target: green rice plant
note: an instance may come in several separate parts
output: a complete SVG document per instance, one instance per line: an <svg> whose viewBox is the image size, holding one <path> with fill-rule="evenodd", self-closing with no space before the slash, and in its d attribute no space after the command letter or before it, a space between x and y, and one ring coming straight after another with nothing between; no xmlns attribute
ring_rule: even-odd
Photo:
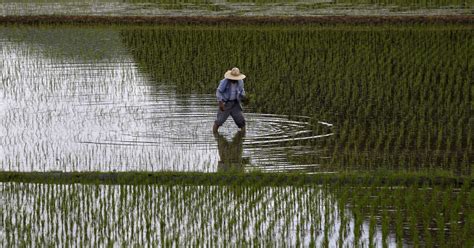
<svg viewBox="0 0 474 248"><path fill-rule="evenodd" d="M452 152L465 150L472 141L468 133L469 99L462 93L464 88L468 87L471 75L467 73L473 65L464 56L471 48L472 30L465 26L406 26L388 25L381 27L370 27L357 25L311 26L295 29L290 25L270 25L258 28L252 25L236 27L164 27L132 29L124 29L121 33L123 40L141 66L159 83L170 83L177 86L177 92L191 92L212 93L225 70L237 64L248 77L245 88L254 96L250 107L257 112L305 115L335 123L336 134L326 145L331 148L331 165L340 168L363 168L384 167L410 169L438 167L444 164L444 156L451 161L447 170L471 173L471 166L455 162L463 156ZM168 64L161 61L173 61ZM191 61L188 54L193 54Z"/></svg>
<svg viewBox="0 0 474 248"><path fill-rule="evenodd" d="M61 25L20 26L5 25L0 31L13 43L25 44L35 51L36 47L47 47L44 57L56 60L90 61L97 62L122 59L118 54L130 52L138 66L138 70L151 78L153 86L169 85L179 93L213 94L224 70L237 65L247 74L246 89L253 98L248 111L288 115L291 120L299 115L310 116L314 130L328 129L317 123L321 120L334 123L334 135L324 140L322 156L331 158L320 161L318 156L297 160L320 165L321 170L357 170L361 169L426 170L441 168L456 174L468 175L472 174L472 128L470 117L470 93L472 61L467 55L472 49L472 28L467 24L404 24L358 25L343 24L311 25L217 25L175 25L141 26L129 25L87 26ZM138 163L145 163L147 171L160 156L154 156L149 150L146 158L140 157ZM47 154L48 146L40 146L32 155L26 152L25 159L34 161L36 154ZM79 163L74 155L67 155L62 165L76 168ZM4 80L8 90L17 91L16 97L23 95L23 87L11 87L11 80ZM94 39L100 32L116 36L117 40ZM35 83L31 87L35 92L42 87L60 87L53 83L44 85ZM18 63L6 69L16 76L21 69ZM133 73L126 71L122 84L135 79ZM52 46L52 38L60 32L65 39L60 39ZM87 151L88 160L104 151ZM89 45L79 46L72 42L75 38ZM6 162L5 168L15 169L16 164ZM120 162L126 161L127 156L118 155ZM136 110L132 105L125 108L132 112ZM112 75L117 72L104 70ZM79 29L83 35L77 36Z"/></svg>

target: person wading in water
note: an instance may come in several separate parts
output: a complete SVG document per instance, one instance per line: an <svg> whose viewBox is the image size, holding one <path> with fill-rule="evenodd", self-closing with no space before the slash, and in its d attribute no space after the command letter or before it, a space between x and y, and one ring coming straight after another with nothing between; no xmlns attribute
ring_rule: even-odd
<svg viewBox="0 0 474 248"><path fill-rule="evenodd" d="M242 132L245 132L245 119L242 113L242 109L241 102L245 97L244 84L243 80L246 76L241 73L239 69L234 67L226 72L218 87L216 91L217 100L219 105L219 108L217 113L217 117L214 123L213 130L214 133L217 133L220 126L222 126L229 116L230 115L233 119L235 123Z"/></svg>

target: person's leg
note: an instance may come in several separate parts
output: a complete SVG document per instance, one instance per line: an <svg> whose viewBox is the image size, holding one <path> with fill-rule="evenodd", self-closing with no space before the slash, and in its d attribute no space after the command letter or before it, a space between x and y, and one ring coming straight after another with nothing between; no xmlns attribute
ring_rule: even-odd
<svg viewBox="0 0 474 248"><path fill-rule="evenodd" d="M225 106L224 111L218 109L217 116L213 126L213 131L214 133L218 132L218 128L223 125L223 124L227 119L229 116L231 112L231 109L229 109L226 103Z"/></svg>
<svg viewBox="0 0 474 248"><path fill-rule="evenodd" d="M245 125L246 125L244 116L242 112L242 109L239 103L234 103L234 105L232 107L230 114L232 117L236 125L240 128L242 132L245 132Z"/></svg>

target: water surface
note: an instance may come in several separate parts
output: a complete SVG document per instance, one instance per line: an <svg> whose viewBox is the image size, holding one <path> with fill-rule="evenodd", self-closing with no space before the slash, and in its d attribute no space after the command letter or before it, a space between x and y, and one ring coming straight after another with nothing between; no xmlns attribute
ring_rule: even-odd
<svg viewBox="0 0 474 248"><path fill-rule="evenodd" d="M0 7L0 16L23 15L90 15L113 16L335 16L345 15L358 16L384 16L403 15L407 16L420 15L473 15L473 2L458 0L443 1L439 0L431 1L412 1L390 0L375 1L353 0L299 0L295 1L287 0L238 0L180 1L158 0L128 0L124 1L108 0L82 0L78 1L62 0L5 0Z"/></svg>
<svg viewBox="0 0 474 248"><path fill-rule="evenodd" d="M350 208L338 204L339 199L329 191L318 187L269 187L255 188L251 187L195 186L169 186L153 185L143 186L26 184L2 183L0 187L0 196L6 204L0 204L0 245L9 246L27 243L33 246L104 246L108 245L125 246L163 245L192 246L221 244L235 246L249 245L256 246L294 246L301 245L332 246L341 245L345 247L357 245L364 246L373 245L395 247L397 243L393 232L382 233L382 225L370 226L367 220L356 219Z"/></svg>
<svg viewBox="0 0 474 248"><path fill-rule="evenodd" d="M108 245L127 246L162 245L191 246L219 244L235 246L256 246L375 247L426 247L440 246L455 247L472 247L472 223L469 219L469 208L472 204L472 189L465 188L457 189L438 187L385 187L378 183L368 187L332 184L323 186L285 187L264 187L245 185L211 186L157 185L104 185L0 183L0 245L7 247L24 245L35 246L104 246Z"/></svg>
<svg viewBox="0 0 474 248"><path fill-rule="evenodd" d="M329 128L323 133L313 132L306 117L294 117L290 120L286 116L253 113L251 109L246 109L247 131L244 136L240 134L230 118L220 130L220 135L214 136L211 131L217 108L214 92L206 94L178 94L172 83L160 81L156 76L152 78L141 68L121 42L120 32L102 28L81 28L64 26L56 28L0 28L0 55L2 62L2 80L0 100L0 124L2 149L0 163L2 170L26 171L115 171L136 170L159 171L196 171L213 172L221 169L252 170L318 170L320 164L295 162L304 156L323 157L324 149L313 142L332 135Z"/></svg>

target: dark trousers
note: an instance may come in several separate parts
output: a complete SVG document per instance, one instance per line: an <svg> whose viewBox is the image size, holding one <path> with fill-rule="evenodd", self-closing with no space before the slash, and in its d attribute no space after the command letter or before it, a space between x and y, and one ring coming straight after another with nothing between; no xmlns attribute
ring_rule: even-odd
<svg viewBox="0 0 474 248"><path fill-rule="evenodd" d="M245 119L242 113L242 108L240 104L237 100L233 100L235 101L229 101L225 102L225 104L224 111L218 109L217 116L215 122L216 126L221 126L226 121L229 116L230 115L233 119L236 125L240 128L244 127L245 125Z"/></svg>

